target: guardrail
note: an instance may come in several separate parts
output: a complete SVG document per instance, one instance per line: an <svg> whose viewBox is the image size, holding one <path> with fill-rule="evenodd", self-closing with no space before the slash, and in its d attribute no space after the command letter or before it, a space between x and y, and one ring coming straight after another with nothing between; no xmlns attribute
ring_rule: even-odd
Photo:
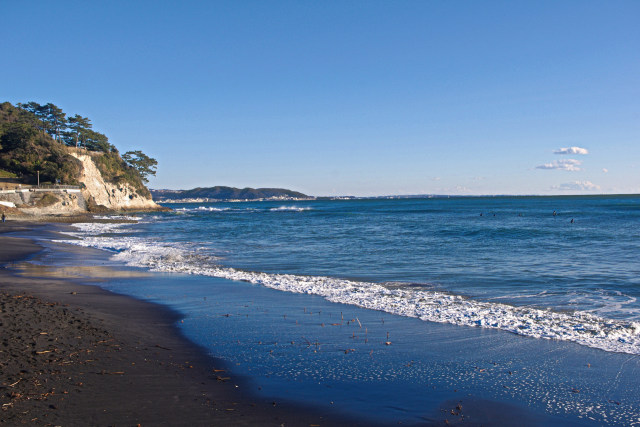
<svg viewBox="0 0 640 427"><path fill-rule="evenodd" d="M36 186L24 185L19 186L21 187L9 188L0 186L0 194L22 193L27 192L81 192L81 186L65 185L41 185L40 187Z"/></svg>
<svg viewBox="0 0 640 427"><path fill-rule="evenodd" d="M82 188L80 186L70 185L47 184L46 184L43 184L38 186L33 186L30 188L39 189L78 189Z"/></svg>

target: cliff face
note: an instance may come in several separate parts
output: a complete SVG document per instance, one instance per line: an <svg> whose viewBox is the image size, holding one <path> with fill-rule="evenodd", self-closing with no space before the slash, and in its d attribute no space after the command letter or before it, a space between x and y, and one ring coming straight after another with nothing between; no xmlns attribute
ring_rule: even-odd
<svg viewBox="0 0 640 427"><path fill-rule="evenodd" d="M90 210L109 210L113 211L132 210L159 210L163 208L155 203L151 198L139 194L132 186L125 182L116 184L105 182L100 172L97 168L90 155L84 154L71 153L71 155L79 160L82 164L82 171L78 177L78 181L84 184L85 188L82 189L82 193Z"/></svg>
<svg viewBox="0 0 640 427"><path fill-rule="evenodd" d="M60 108L50 103L43 105L33 102L14 106L8 102L0 103L0 210L12 209L14 214L24 213L34 215L65 215L86 212L104 212L166 209L154 203L145 184L147 175L154 175L157 161L138 150L120 155L116 147L109 143L107 136L93 130L89 119L77 115L68 121Z"/></svg>

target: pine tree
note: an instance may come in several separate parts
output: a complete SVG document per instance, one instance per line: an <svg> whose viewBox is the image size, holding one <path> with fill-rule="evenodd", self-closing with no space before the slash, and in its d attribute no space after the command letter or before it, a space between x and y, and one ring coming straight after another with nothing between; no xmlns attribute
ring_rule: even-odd
<svg viewBox="0 0 640 427"><path fill-rule="evenodd" d="M72 117L69 117L67 126L69 131L65 133L65 138L67 145L72 146L79 147L81 142L85 139L86 133L91 130L92 126L90 119L76 114Z"/></svg>

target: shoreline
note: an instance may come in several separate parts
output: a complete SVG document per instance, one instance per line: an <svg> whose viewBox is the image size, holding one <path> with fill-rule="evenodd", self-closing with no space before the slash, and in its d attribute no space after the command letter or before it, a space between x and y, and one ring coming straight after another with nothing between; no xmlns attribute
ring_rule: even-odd
<svg viewBox="0 0 640 427"><path fill-rule="evenodd" d="M19 326L0 318L13 334L29 337L13 349L23 363L24 377L0 375L2 405L21 402L7 401L19 386L34 385L26 410L50 417L42 425L129 425L377 425L424 425L509 426L600 425L598 421L624 425L640 425L635 375L640 362L637 356L601 351L565 341L533 339L495 330L434 323L328 301L319 296L285 292L263 286L207 276L156 273L142 269L126 267L120 260L112 260L108 251L58 241L59 232L72 227L62 224L27 224L15 222L0 228L0 264L9 265L12 271L0 269L0 303L37 308L28 323L48 312L60 331L70 322L89 333L67 333L66 343L82 337L89 339L75 345L92 354L74 367L72 356L79 351L64 347L39 347L50 335L40 336L42 328L18 333ZM5 421L1 412L0 424L15 425L17 418ZM28 258L26 262L11 262L20 253ZM82 386L67 382L80 374ZM3 291L10 288L20 293L7 296ZM42 251L29 259L29 254L42 247ZM41 302L24 296L40 296Z"/></svg>
<svg viewBox="0 0 640 427"><path fill-rule="evenodd" d="M174 324L182 317L170 308L111 292L79 280L17 275L11 268L12 263L35 256L42 248L35 240L5 235L25 232L45 234L53 230L46 224L14 221L4 224L0 232L0 298L2 308L3 346L0 356L1 379L0 388L0 424L71 425L276 425L358 425L358 421L297 404L268 401L244 391L242 377L235 377L224 362L207 355L206 351L183 336Z"/></svg>

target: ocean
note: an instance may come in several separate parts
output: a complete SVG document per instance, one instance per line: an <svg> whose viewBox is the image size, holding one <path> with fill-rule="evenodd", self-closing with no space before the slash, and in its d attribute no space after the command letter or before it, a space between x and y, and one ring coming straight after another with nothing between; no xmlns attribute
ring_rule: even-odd
<svg viewBox="0 0 640 427"><path fill-rule="evenodd" d="M172 212L136 214L137 223L79 223L63 242L106 250L110 263L153 272L153 279L115 280L103 285L115 291L169 305L185 315L180 327L186 336L229 363L235 374L246 376L254 393L295 401L331 406L335 411L367 418L375 408L376 419L411 423L434 422L450 415L443 407L463 399L479 408L496 402L518 412L532 424L640 425L640 196L575 196L567 197L465 197L236 202L171 204Z"/></svg>

